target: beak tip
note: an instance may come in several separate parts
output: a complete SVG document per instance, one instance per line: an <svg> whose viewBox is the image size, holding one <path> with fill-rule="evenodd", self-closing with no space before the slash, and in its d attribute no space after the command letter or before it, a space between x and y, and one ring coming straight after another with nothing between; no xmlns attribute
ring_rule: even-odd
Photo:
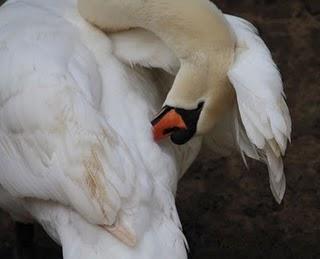
<svg viewBox="0 0 320 259"><path fill-rule="evenodd" d="M154 127L152 128L153 140L157 142L161 141L164 137L165 139L165 136L158 131L160 130L158 130Z"/></svg>
<svg viewBox="0 0 320 259"><path fill-rule="evenodd" d="M183 119L175 110L171 109L160 115L162 116L152 121L152 125L153 137L156 142L158 142L163 139L170 135L174 128L175 129L186 129L187 127Z"/></svg>

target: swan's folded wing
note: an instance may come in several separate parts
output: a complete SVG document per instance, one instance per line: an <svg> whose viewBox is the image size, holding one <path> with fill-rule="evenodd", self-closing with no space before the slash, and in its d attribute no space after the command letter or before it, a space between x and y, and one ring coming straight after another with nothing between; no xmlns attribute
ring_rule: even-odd
<svg viewBox="0 0 320 259"><path fill-rule="evenodd" d="M171 74L176 74L178 70L180 65L179 61L176 57L171 49L167 47L165 43L153 33L140 28L138 29L132 29L128 31L124 31L110 34L109 36L111 41L112 41L114 54L123 62L132 65L138 64L138 65L149 68L160 68Z"/></svg>
<svg viewBox="0 0 320 259"><path fill-rule="evenodd" d="M238 143L242 152L249 156L263 161L267 163L269 171L271 189L278 203L282 200L285 190L285 177L283 171L282 155L284 155L291 132L291 121L288 109L284 99L283 87L280 74L272 59L270 52L263 41L257 34L256 30L251 24L244 20L233 16L226 16L227 19L235 33L237 38L237 54L235 58L235 62L228 74L230 80L233 85L237 95L238 111L239 116L235 121L237 131Z"/></svg>
<svg viewBox="0 0 320 259"><path fill-rule="evenodd" d="M81 40L73 27L58 16L52 16L45 10L34 8L19 2L10 10L12 5L8 4L1 10L0 19L0 174L0 184L13 196L26 199L52 200L73 208L91 223L106 225L114 224L123 200L131 196L134 188L135 172L129 150L125 150L126 146L108 124L107 120L98 111L100 92L102 87L98 68L90 52L81 44Z"/></svg>

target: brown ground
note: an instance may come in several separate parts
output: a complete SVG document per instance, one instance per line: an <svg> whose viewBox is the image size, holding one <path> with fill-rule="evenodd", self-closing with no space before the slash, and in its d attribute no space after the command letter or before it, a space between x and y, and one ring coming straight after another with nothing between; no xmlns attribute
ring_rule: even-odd
<svg viewBox="0 0 320 259"><path fill-rule="evenodd" d="M292 141L285 159L287 182L287 191L283 204L280 206L275 203L269 190L267 171L263 165L250 161L250 171L246 170L239 156L235 156L230 159L213 160L208 156L201 156L180 184L177 202L185 232L190 244L190 259L228 258L320 258L320 176L320 107L320 0L216 0L215 2L226 12L246 18L255 24L270 47L283 75L289 105L293 119L293 132ZM10 259L13 238L12 224L7 217L0 215L0 259ZM39 252L43 258L59 258L59 250L48 239L38 238Z"/></svg>

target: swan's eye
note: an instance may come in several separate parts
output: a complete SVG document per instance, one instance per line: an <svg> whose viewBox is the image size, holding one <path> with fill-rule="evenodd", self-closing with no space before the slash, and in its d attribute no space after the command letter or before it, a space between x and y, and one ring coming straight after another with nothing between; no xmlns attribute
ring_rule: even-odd
<svg viewBox="0 0 320 259"><path fill-rule="evenodd" d="M170 136L173 143L180 145L187 143L195 134L197 130L197 125L201 112L205 103L201 102L196 109L192 110L187 110L185 109L166 106L163 109L159 114L152 122L154 138L157 142L166 137Z"/></svg>

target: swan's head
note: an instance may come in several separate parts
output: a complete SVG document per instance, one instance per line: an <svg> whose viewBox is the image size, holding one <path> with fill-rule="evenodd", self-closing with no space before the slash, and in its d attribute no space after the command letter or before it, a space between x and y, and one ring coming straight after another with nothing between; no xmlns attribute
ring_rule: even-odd
<svg viewBox="0 0 320 259"><path fill-rule="evenodd" d="M160 38L166 42L168 46L172 49L179 59L181 66L171 89L168 94L161 111L152 122L154 137L156 141L169 136L175 144L183 144L187 142L194 136L200 136L208 134L227 111L232 109L235 97L235 95L228 78L228 73L233 63L236 49L236 38L233 31L220 10L207 1L186 1L191 5L187 7L181 6L180 20L170 22L171 30L168 34L166 30L159 30ZM181 21L183 21L183 31L181 28Z"/></svg>
<svg viewBox="0 0 320 259"><path fill-rule="evenodd" d="M235 96L234 91L229 82L228 77L228 71L233 60L234 48L227 48L220 51L220 54L214 53L211 58L209 52L202 60L191 63L198 65L182 65L171 90L168 94L162 110L155 118L152 122L153 127L154 139L158 141L169 136L174 143L179 145L184 144L189 141L192 137L204 135L210 132L225 113L233 107Z"/></svg>
<svg viewBox="0 0 320 259"><path fill-rule="evenodd" d="M175 0L170 1L164 0L151 0L147 1L129 0L94 0L90 1L79 0L79 10L82 16L92 23L106 31L123 30L130 28L140 27L152 32L156 35L173 51L180 62L181 66L160 113L152 122L155 140L158 140L170 135L173 142L177 144L184 144L194 136L208 133L214 126L226 109L230 108L234 95L228 82L227 75L232 62L235 48L235 39L231 29L222 12L208 0L185 1Z"/></svg>

